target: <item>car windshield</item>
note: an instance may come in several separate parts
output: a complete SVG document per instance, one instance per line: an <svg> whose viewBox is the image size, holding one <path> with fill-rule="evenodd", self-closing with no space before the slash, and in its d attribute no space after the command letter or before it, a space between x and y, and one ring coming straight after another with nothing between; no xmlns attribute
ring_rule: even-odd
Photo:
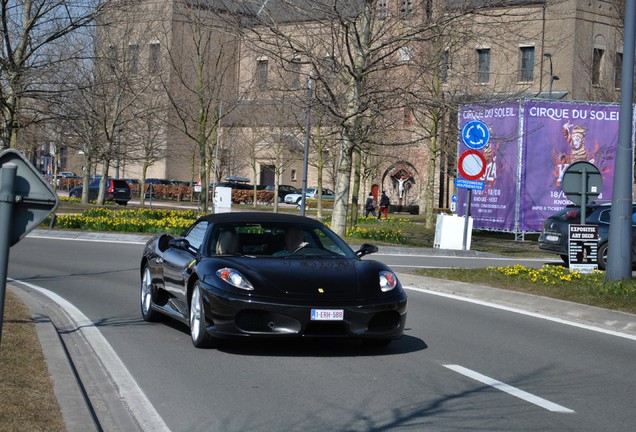
<svg viewBox="0 0 636 432"><path fill-rule="evenodd" d="M325 226L319 226L307 224L285 224L266 222L261 223L255 222L245 223L235 222L233 223L215 224L207 249L209 255L226 254L277 258L312 257L339 258L355 258L355 254L347 244L334 233Z"/></svg>

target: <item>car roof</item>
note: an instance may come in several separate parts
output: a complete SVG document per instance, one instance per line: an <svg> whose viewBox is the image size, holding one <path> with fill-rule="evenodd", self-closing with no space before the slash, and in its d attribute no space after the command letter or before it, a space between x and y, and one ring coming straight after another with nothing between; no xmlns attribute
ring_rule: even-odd
<svg viewBox="0 0 636 432"><path fill-rule="evenodd" d="M220 213L203 216L198 220L206 220L210 223L222 223L235 222L239 223L246 222L283 223L291 223L289 224L301 223L313 225L323 225L322 222L304 216L275 213L253 212L233 212L229 213Z"/></svg>

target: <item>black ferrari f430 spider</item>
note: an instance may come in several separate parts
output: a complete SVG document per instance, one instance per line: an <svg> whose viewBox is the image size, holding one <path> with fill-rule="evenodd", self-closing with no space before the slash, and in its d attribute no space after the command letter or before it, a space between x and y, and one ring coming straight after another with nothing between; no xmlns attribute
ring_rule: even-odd
<svg viewBox="0 0 636 432"><path fill-rule="evenodd" d="M407 307L407 297L395 273L387 266L377 261L360 258L378 250L376 246L364 244L355 252L338 236L321 222L301 216L252 212L248 213L222 213L201 217L179 238L165 234L154 236L145 246L140 267L141 283L140 296L142 317L147 321L156 321L167 316L189 325L192 342L195 347L205 347L222 338L346 337L360 339L371 345L384 346L401 337L404 331Z"/></svg>

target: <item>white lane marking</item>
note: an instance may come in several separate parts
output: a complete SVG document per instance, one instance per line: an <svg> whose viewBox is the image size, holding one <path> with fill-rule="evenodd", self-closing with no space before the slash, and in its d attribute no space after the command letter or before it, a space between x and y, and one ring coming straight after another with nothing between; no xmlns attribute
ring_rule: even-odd
<svg viewBox="0 0 636 432"><path fill-rule="evenodd" d="M123 238L111 240L107 239L87 238L81 238L71 237L67 238L63 237L48 236L42 235L27 235L27 238L34 239L41 239L60 240L71 241L90 242L109 243L132 244L145 245L147 241L140 241Z"/></svg>
<svg viewBox="0 0 636 432"><path fill-rule="evenodd" d="M86 316L72 304L57 294L44 288L22 281L8 278L8 281L24 285L41 293L56 302L67 314L75 326L77 332L81 332L95 353L97 358L101 362L119 390L121 397L129 408L136 420L145 431L171 431L147 398L121 360L102 334Z"/></svg>
<svg viewBox="0 0 636 432"><path fill-rule="evenodd" d="M540 258L521 258L489 256L452 256L429 254L419 254L397 253L383 253L379 252L372 255L375 257L379 256L396 257L432 258L440 258L454 260L476 260L509 261L532 261L550 263L562 263L562 260L556 260L550 257Z"/></svg>
<svg viewBox="0 0 636 432"><path fill-rule="evenodd" d="M563 413L575 413L575 411L552 402L499 381L459 365L442 365L445 367L467 377L487 385L545 409L552 412Z"/></svg>
<svg viewBox="0 0 636 432"><path fill-rule="evenodd" d="M584 324L566 320L520 309L483 301L460 296L426 289L406 286L403 286L404 289L410 290L466 302L502 310L553 322L592 331L636 341L636 335L629 334Z"/></svg>

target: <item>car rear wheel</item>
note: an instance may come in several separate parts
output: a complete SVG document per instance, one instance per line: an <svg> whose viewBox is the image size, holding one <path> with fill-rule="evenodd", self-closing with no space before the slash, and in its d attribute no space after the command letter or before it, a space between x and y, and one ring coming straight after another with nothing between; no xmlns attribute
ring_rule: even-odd
<svg viewBox="0 0 636 432"><path fill-rule="evenodd" d="M559 256L561 257L561 258L565 264L569 264L569 256L564 254L563 254Z"/></svg>
<svg viewBox="0 0 636 432"><path fill-rule="evenodd" d="M141 312L144 320L149 322L158 321L162 316L156 311L151 308L154 302L154 291L152 285L152 276L149 268L147 265L144 269L141 284Z"/></svg>
<svg viewBox="0 0 636 432"><path fill-rule="evenodd" d="M196 282L194 286L192 296L191 295L189 318L191 339L194 346L198 348L203 348L211 346L212 339L207 332L205 319L205 315L203 307L203 300L201 294L201 289L199 282Z"/></svg>
<svg viewBox="0 0 636 432"><path fill-rule="evenodd" d="M597 255L597 259L598 267L601 270L605 270L607 266L608 244L609 243L604 243L598 247Z"/></svg>

